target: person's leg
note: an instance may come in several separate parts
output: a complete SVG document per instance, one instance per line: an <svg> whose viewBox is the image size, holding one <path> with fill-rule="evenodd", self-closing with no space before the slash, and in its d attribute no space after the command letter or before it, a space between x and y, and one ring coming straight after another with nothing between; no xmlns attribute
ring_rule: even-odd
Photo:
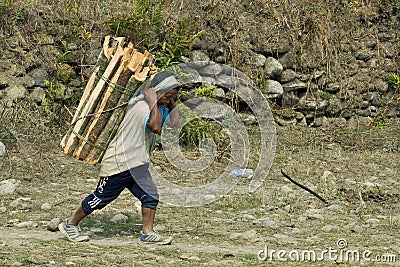
<svg viewBox="0 0 400 267"><path fill-rule="evenodd" d="M88 214L83 210L82 206L79 206L79 207L74 213L71 218L70 217L67 221L67 224L77 226L81 220L85 218Z"/></svg>
<svg viewBox="0 0 400 267"><path fill-rule="evenodd" d="M142 217L143 223L142 232L143 234L147 234L151 232L153 229L154 220L155 216L156 210L151 208L146 208L142 207Z"/></svg>
<svg viewBox="0 0 400 267"><path fill-rule="evenodd" d="M129 171L127 171L108 177L104 177L100 178L99 182L94 192L86 197L82 202L81 205L75 212L70 220L71 224L77 224L84 218L95 210L98 210L103 208L110 203L115 200L126 187L130 187L133 182L131 177Z"/></svg>
<svg viewBox="0 0 400 267"><path fill-rule="evenodd" d="M89 236L83 235L81 235L81 231L78 225L81 220L88 215L87 214L83 209L81 205L75 212L71 218L63 220L58 226L58 228L60 231L67 239L68 240L72 242L82 242L87 241L89 240Z"/></svg>
<svg viewBox="0 0 400 267"><path fill-rule="evenodd" d="M136 182L135 185L130 188L129 189L135 197L136 197L141 201L142 205L142 223L143 221L142 233L146 234L152 231L153 229L154 221L157 207L158 203L158 200L150 195L146 194L146 193Z"/></svg>
<svg viewBox="0 0 400 267"><path fill-rule="evenodd" d="M95 210L104 208L108 204L118 197L125 187L130 187L133 182L129 172L125 172L109 177L104 177L100 178L99 182L94 192L86 197L82 202L81 206L74 212L71 218L67 219L60 223L58 227L61 232L69 241L76 242L86 241L89 240L89 237L80 235L80 229L78 226L79 222Z"/></svg>
<svg viewBox="0 0 400 267"><path fill-rule="evenodd" d="M157 189L148 170L148 164L142 166L134 168L130 170L133 178L134 182L131 187L127 187L133 195L141 201L142 205L142 220L143 224L142 231L143 234L147 234L153 230L154 221L157 207L158 203L158 194Z"/></svg>
<svg viewBox="0 0 400 267"><path fill-rule="evenodd" d="M132 193L136 197L142 202L142 214L143 226L139 238L140 243L154 244L159 244L163 245L172 243L173 237L171 236L163 236L153 230L154 220L156 213L158 202L158 195L157 190L151 178L150 173L147 175L140 177L147 177L147 179L151 179L145 182L141 179L134 176L135 182L133 186L128 188ZM149 185L153 183L153 188ZM152 191L152 194L147 193Z"/></svg>

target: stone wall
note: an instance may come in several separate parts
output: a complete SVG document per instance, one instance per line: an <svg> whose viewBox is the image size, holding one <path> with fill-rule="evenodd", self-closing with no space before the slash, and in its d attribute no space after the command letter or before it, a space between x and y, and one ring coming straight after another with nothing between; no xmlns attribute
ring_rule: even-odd
<svg viewBox="0 0 400 267"><path fill-rule="evenodd" d="M291 34L280 34L279 38L267 33L275 30L265 14L262 21L254 14L260 8L245 1L237 8L248 7L236 18L222 11L213 15L203 26L207 32L192 48L189 60L208 60L229 65L237 68L254 80L270 103L277 123L281 125L320 126L327 123L338 125L347 124L367 124L374 120L400 117L400 89L389 85L387 78L388 72L400 76L400 47L399 34L400 20L395 10L370 12L375 16L359 18L360 27L350 26L346 29L331 29L353 36L351 40L347 39L327 55L331 55L330 61L324 56L319 60L315 48L321 49L321 44L317 43L302 47L301 55L298 46L306 43L305 32L296 34L296 41ZM102 38L109 33L102 22L111 17L110 13L101 13L98 23L94 22L90 38L74 38L73 22L70 18L57 16L42 10L26 10L30 19L2 29L0 41L0 102L3 107L12 108L18 101L29 99L41 106L44 93L49 89L49 81L54 80L55 76L61 72L67 78L60 84L60 88L66 96L79 95L82 91L99 54ZM233 40L230 34L229 38L222 36L232 32L232 26L238 24ZM69 58L57 65L66 52ZM260 34L260 31L251 31L254 27L258 27L266 34ZM202 3L198 8L199 14L205 10ZM232 40L239 44L233 47ZM227 5L225 9L233 8ZM38 26L32 27L33 22Z"/></svg>

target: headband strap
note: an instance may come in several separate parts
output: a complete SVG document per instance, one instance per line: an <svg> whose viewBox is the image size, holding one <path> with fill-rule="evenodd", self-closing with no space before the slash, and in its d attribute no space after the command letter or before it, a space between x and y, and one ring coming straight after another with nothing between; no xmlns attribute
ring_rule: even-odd
<svg viewBox="0 0 400 267"><path fill-rule="evenodd" d="M155 87L155 91L160 93L164 90L168 89L170 87L175 85L179 86L179 84L175 77L174 76L171 76L167 77L158 84ZM148 88L150 87L151 80L149 80L147 84L143 84L144 88L140 90L139 89L140 94L131 98L128 103L129 106L133 106L134 105L139 101L144 99L143 91Z"/></svg>
<svg viewBox="0 0 400 267"><path fill-rule="evenodd" d="M155 87L155 91L161 91L169 88L170 87L175 85L179 86L179 84L175 77L173 76L169 76L163 80L158 84Z"/></svg>

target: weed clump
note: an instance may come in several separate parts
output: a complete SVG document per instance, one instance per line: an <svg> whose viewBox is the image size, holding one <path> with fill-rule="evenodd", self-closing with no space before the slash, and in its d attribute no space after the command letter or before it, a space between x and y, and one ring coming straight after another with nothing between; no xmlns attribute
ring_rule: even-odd
<svg viewBox="0 0 400 267"><path fill-rule="evenodd" d="M187 55L191 44L202 34L202 31L198 31L191 18L185 18L181 19L168 17L164 16L164 12L166 7L167 1L157 1L155 4L148 0L139 0L134 3L132 10L117 17L112 19L108 22L108 26L114 31L116 36L126 36L134 45L137 49L146 50L155 55L158 69L162 70L175 64L181 61L181 57Z"/></svg>

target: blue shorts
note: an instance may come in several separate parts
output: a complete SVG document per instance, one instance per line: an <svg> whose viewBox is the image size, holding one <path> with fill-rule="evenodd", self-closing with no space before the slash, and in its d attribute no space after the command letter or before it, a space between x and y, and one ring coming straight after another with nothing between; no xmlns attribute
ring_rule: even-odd
<svg viewBox="0 0 400 267"><path fill-rule="evenodd" d="M150 208L156 210L157 208L159 196L158 195L157 189L148 170L148 164L143 165L121 173L107 177L101 177L97 186L94 192L86 197L82 202L82 209L88 214L92 213L95 210L101 209L118 197L122 191L126 188L137 198L141 201L143 208Z"/></svg>

